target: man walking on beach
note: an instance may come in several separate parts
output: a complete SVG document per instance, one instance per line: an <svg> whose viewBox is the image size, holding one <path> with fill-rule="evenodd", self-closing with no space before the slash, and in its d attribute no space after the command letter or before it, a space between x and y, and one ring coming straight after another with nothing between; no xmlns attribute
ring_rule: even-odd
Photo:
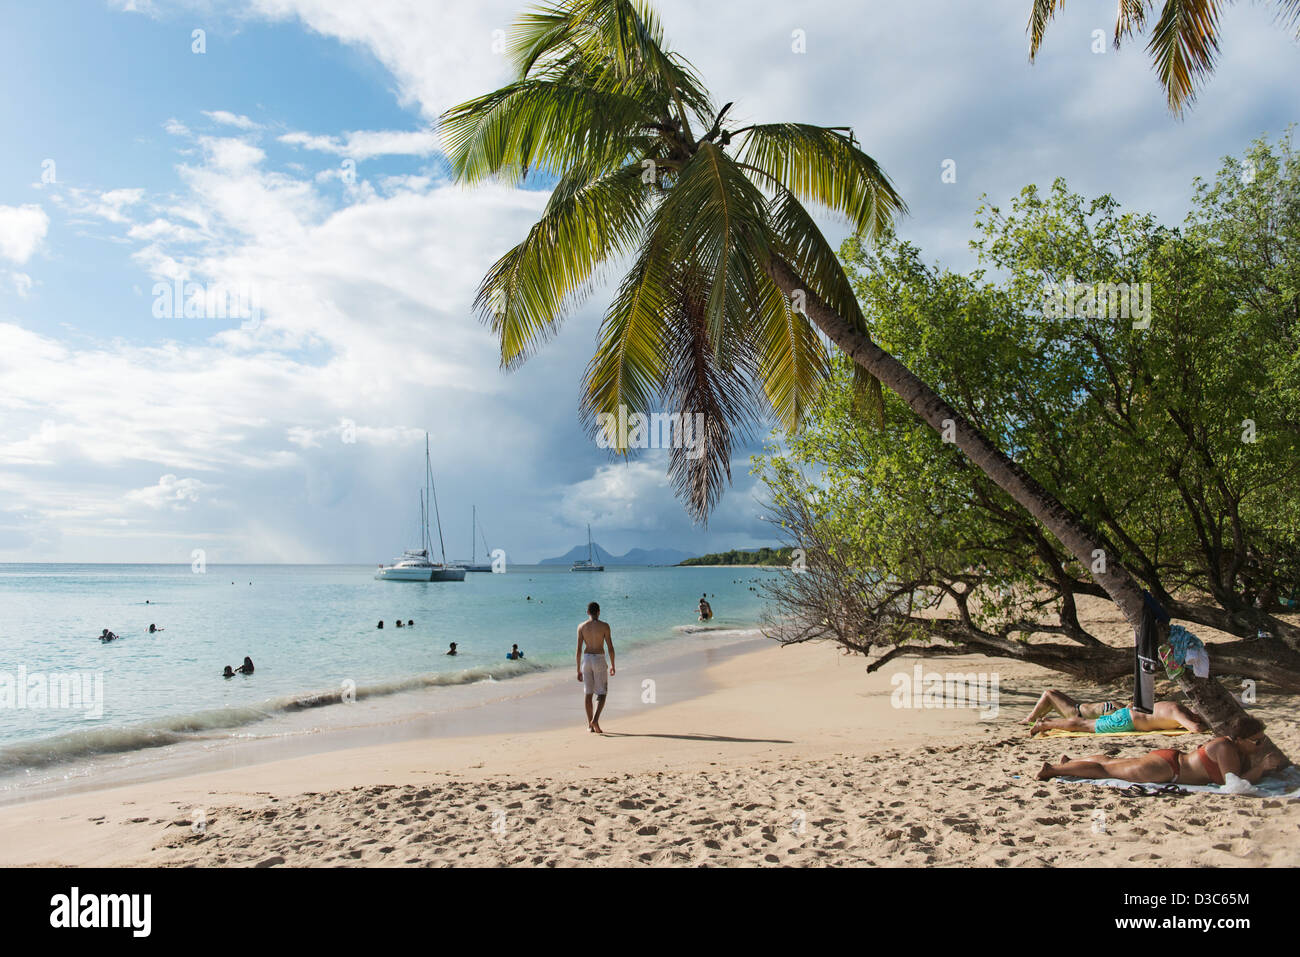
<svg viewBox="0 0 1300 957"><path fill-rule="evenodd" d="M600 609L598 603L592 601L587 607L589 619L578 626L576 657L577 679L584 683L585 707L589 730L593 733L603 733L598 722L606 701L608 678L615 675L615 653L609 625L599 619ZM607 644L609 651L609 665L606 673L604 649ZM596 707L593 715L593 693L596 697Z"/></svg>

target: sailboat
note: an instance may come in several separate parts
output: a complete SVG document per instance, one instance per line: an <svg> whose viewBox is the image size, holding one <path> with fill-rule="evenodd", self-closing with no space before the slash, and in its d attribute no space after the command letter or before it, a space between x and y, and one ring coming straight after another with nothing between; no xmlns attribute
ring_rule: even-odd
<svg viewBox="0 0 1300 957"><path fill-rule="evenodd" d="M418 549L408 549L389 566L381 565L375 575L376 580L429 582L464 581L466 573L465 568L447 563L440 520L436 500L436 490L433 483L429 447L429 438L426 432L426 483L420 494L422 547ZM433 509L438 527L442 559L440 563L431 561L431 539L428 514L430 504Z"/></svg>
<svg viewBox="0 0 1300 957"><path fill-rule="evenodd" d="M585 560L578 560L573 562L570 570L573 572L602 572L606 569L603 564L595 564L595 551L591 535L590 525L588 524L587 528L588 532L588 558Z"/></svg>
<svg viewBox="0 0 1300 957"><path fill-rule="evenodd" d="M467 572L492 572L492 566L490 562L479 563L476 559L476 533L482 536L485 549L485 557L490 558L491 553L486 540L485 534L477 523L476 512L476 506L472 506L471 559L467 561L463 560L456 560L456 564L465 568Z"/></svg>

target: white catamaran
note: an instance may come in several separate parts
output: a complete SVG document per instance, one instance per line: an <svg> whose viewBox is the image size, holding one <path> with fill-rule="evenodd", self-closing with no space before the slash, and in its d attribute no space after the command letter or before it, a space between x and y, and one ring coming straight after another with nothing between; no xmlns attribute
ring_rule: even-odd
<svg viewBox="0 0 1300 957"><path fill-rule="evenodd" d="M588 558L585 560L578 560L573 562L570 570L573 572L603 572L606 567L602 564L596 564L595 559L597 552L592 541L590 525L588 523Z"/></svg>
<svg viewBox="0 0 1300 957"><path fill-rule="evenodd" d="M376 580L429 582L464 581L466 574L466 568L446 563L445 549L432 476L428 436L426 432L426 486L420 492L422 548L408 549L389 566L381 565L375 575ZM437 563L430 560L431 540L428 513L430 504L433 509L439 532L442 562Z"/></svg>
<svg viewBox="0 0 1300 957"><path fill-rule="evenodd" d="M490 562L491 552L481 527L477 524L476 511L476 506L472 506L471 557L470 561L456 560L455 564L465 568L467 572L489 572L493 570ZM476 534L481 535L485 549L485 555L490 561L479 563L476 559Z"/></svg>

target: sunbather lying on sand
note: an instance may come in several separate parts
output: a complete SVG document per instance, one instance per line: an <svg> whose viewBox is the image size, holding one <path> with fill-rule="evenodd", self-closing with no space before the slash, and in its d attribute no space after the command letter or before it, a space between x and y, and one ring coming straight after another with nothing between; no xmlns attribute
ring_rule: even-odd
<svg viewBox="0 0 1300 957"><path fill-rule="evenodd" d="M1281 753L1276 747L1265 748L1263 741L1263 724L1256 719L1247 717L1240 722L1232 736L1216 737L1192 752L1184 753L1177 749L1159 749L1137 758L1110 758L1102 753L1077 760L1064 756L1059 764L1045 763L1035 777L1040 781L1060 776L1094 779L1114 778L1137 783L1176 783L1190 785L1223 784L1227 773L1233 773L1254 784L1267 774L1281 769L1286 764Z"/></svg>
<svg viewBox="0 0 1300 957"><path fill-rule="evenodd" d="M1022 723L1030 726L1053 710L1066 717L1075 717L1094 718L1117 711L1120 705L1113 701L1086 703L1079 702L1064 692L1054 689L1046 689L1034 707Z"/></svg>
<svg viewBox="0 0 1300 957"><path fill-rule="evenodd" d="M1126 707L1092 718L1080 716L1057 718L1040 718L1030 727L1031 736L1050 730L1059 730L1102 734L1128 732L1156 732L1183 729L1194 732L1202 732L1210 730L1196 713L1175 702L1161 701L1154 704L1152 714L1147 715Z"/></svg>

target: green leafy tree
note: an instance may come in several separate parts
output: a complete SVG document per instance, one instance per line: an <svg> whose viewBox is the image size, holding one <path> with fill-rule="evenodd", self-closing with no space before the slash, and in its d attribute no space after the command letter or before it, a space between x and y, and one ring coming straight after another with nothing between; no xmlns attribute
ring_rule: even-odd
<svg viewBox="0 0 1300 957"><path fill-rule="evenodd" d="M1058 182L1046 197L1027 187L1005 215L993 206L981 210L976 248L999 281L929 268L912 245L892 241L871 254L856 241L842 250L875 335L915 371L944 391L981 430L1015 454L1057 497L1077 503L1104 543L1104 555L1117 556L1174 615L1240 636L1213 648L1214 667L1300 690L1300 628L1286 613L1300 592L1300 439L1294 414L1296 357L1300 354L1296 258L1300 251L1300 171L1286 136L1276 148L1259 141L1247 154L1249 165L1227 160L1214 185L1199 184L1195 211L1181 232L1123 211L1107 196L1088 203ZM772 455L761 465L773 492L776 516L809 552L808 574L784 578L776 593L807 625L791 637L803 641L824 629L850 648L898 653L951 653L952 648L1023 659L1102 681L1126 674L1132 660L1081 625L1076 602L1084 596L1105 597L1087 568L1042 531L1028 513L895 401L886 402L884 429L865 422L842 367L785 455ZM1152 284L1150 325L1135 331L1132 317L1096 314L1046 318L1044 292L1073 278ZM928 647L935 636L950 647Z"/></svg>

